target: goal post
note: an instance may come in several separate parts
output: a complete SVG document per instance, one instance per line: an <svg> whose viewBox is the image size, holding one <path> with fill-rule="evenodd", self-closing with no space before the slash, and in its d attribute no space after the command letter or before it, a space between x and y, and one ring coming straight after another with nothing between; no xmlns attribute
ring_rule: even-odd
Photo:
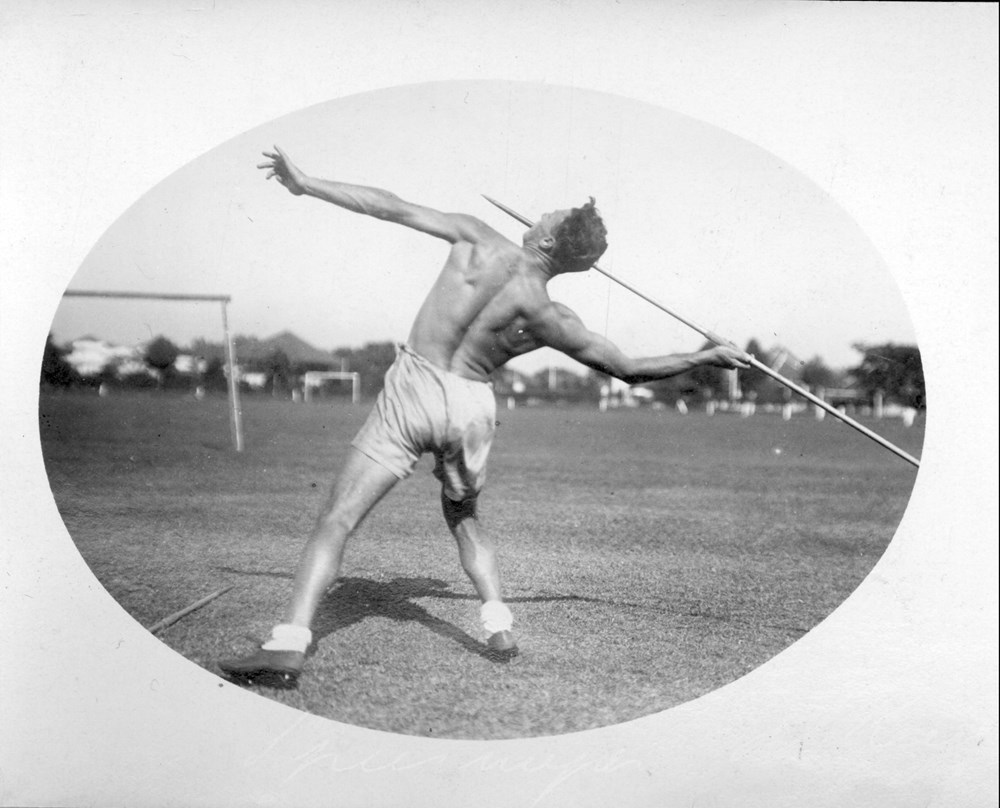
<svg viewBox="0 0 1000 808"><path fill-rule="evenodd" d="M210 295L130 292L81 290L65 290L63 297L83 297L113 299L137 299L191 302L216 302L221 304L221 310L228 377L228 396L230 407L230 422L233 445L237 452L242 452L244 447L242 416L237 375L237 369L234 344L228 325L227 306L231 301L231 297L227 295Z"/></svg>
<svg viewBox="0 0 1000 808"><path fill-rule="evenodd" d="M303 377L303 391L305 401L310 401L313 389L319 388L324 380L350 380L352 384L352 393L351 398L352 404L357 404L360 400L360 376L359 372L339 371L307 371Z"/></svg>

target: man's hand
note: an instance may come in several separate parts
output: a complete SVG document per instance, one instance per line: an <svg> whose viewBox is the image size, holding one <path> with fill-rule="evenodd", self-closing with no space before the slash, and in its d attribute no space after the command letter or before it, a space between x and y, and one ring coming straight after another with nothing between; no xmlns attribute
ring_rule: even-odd
<svg viewBox="0 0 1000 808"><path fill-rule="evenodd" d="M745 369L750 367L750 361L752 357L747 353L737 348L723 345L719 345L707 351L707 357L705 363L710 365L727 369Z"/></svg>
<svg viewBox="0 0 1000 808"><path fill-rule="evenodd" d="M275 146L273 153L263 152L264 156L269 158L269 162L258 164L258 169L267 169L266 180L276 176L278 181L294 195L302 195L305 191L306 175L293 164L281 149Z"/></svg>

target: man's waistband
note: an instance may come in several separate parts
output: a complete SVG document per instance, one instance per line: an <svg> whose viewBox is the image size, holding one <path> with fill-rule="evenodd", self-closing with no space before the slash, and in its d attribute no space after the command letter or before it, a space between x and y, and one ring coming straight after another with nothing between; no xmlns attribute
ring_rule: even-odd
<svg viewBox="0 0 1000 808"><path fill-rule="evenodd" d="M435 364L421 354L416 351L406 343L396 343L397 359L402 353L415 360L432 371L448 378L472 385L483 385L492 388L492 382L478 379L472 379L441 367Z"/></svg>

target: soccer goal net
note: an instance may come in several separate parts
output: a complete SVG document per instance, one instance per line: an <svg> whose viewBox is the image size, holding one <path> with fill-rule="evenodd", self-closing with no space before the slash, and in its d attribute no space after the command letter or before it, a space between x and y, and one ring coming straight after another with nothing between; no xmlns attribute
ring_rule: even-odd
<svg viewBox="0 0 1000 808"><path fill-rule="evenodd" d="M360 401L360 376L359 372L339 371L309 371L303 375L303 392L305 401L311 401L314 397L323 387L326 382L335 381L350 382L351 388L351 400L354 405Z"/></svg>

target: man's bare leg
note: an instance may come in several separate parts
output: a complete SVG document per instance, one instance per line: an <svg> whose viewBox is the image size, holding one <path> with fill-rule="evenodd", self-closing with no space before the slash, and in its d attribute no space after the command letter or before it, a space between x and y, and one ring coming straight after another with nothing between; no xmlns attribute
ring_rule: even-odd
<svg viewBox="0 0 1000 808"><path fill-rule="evenodd" d="M300 558L285 622L275 627L270 640L256 653L242 659L222 661L219 667L237 681L275 687L294 687L304 662L305 652L311 640L310 626L322 598L338 576L347 539L372 508L397 482L397 477L382 466L351 446L344 467L331 494L323 508Z"/></svg>
<svg viewBox="0 0 1000 808"><path fill-rule="evenodd" d="M442 492L441 499L445 519L458 545L460 561L464 570L472 582L482 602L481 613L484 628L488 636L487 643L491 657L505 662L518 654L518 650L511 630L512 616L502 600L500 576L495 544L479 523L476 510L477 500L473 498L460 502L453 501Z"/></svg>
<svg viewBox="0 0 1000 808"><path fill-rule="evenodd" d="M295 578L292 597L286 613L286 623L309 629L320 601L339 575L346 540L374 506L399 480L394 474L352 446L345 466L331 494L320 513L312 533L301 555Z"/></svg>

